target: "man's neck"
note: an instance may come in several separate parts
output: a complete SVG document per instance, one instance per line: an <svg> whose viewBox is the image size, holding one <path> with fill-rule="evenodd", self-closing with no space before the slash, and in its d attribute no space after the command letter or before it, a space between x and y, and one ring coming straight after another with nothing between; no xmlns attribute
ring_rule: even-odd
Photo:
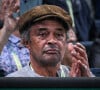
<svg viewBox="0 0 100 90"><path fill-rule="evenodd" d="M32 61L31 64L32 67L36 73L42 76L49 77L56 77L57 75L57 70L58 70L60 66L58 66L58 65L54 67L50 66L46 66L46 67L39 65L35 62Z"/></svg>

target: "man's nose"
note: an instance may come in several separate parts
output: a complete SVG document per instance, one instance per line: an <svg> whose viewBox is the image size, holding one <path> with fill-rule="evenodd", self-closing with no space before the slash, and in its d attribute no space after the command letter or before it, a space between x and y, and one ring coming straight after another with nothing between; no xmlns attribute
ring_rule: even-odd
<svg viewBox="0 0 100 90"><path fill-rule="evenodd" d="M51 35L48 37L47 43L48 41L48 44L56 44L57 42L57 40L55 36Z"/></svg>

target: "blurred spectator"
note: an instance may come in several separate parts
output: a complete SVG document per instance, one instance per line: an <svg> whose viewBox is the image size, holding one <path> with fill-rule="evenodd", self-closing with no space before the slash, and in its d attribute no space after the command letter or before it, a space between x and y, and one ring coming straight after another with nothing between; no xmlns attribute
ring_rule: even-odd
<svg viewBox="0 0 100 90"><path fill-rule="evenodd" d="M100 59L99 61L100 55L100 0L89 0L91 2L92 7L91 7L93 11L94 18L96 27L96 31L94 32L96 36L95 39L94 36L90 36L93 37L94 38L93 43L91 47L90 46L89 60L90 67L93 69L93 73L94 72L97 73L99 69L96 68L100 68ZM85 0L87 1L89 1L87 0ZM96 70L96 72L94 71ZM95 69L94 69L94 68L95 68Z"/></svg>
<svg viewBox="0 0 100 90"><path fill-rule="evenodd" d="M92 17L91 16L91 12L89 7L85 0L72 0L74 14L75 20L76 32L78 39L78 41L86 41L95 40L93 39L97 36L96 35L95 32L96 34L96 29L94 21Z"/></svg>
<svg viewBox="0 0 100 90"><path fill-rule="evenodd" d="M67 35L68 37L67 42L67 46L65 54L63 59L62 64L67 65L71 67L72 63L73 63L71 53L72 47L73 49L73 44L76 44L77 39L75 33L74 34L73 30L70 30L73 28L69 28L71 29L67 32L68 34Z"/></svg>
<svg viewBox="0 0 100 90"><path fill-rule="evenodd" d="M100 68L100 33L98 37L98 38L95 39L93 45L92 45L89 57L90 62L89 60L90 64L90 67L93 68Z"/></svg>
<svg viewBox="0 0 100 90"><path fill-rule="evenodd" d="M19 37L18 37L13 33L9 38L7 43L4 47L1 53L0 58L0 71L4 71L3 75L6 75L13 72L17 70L19 70L26 65L29 60L30 60L29 56L29 52L27 48L24 47L26 46L21 45L20 41L21 43L21 41Z"/></svg>
<svg viewBox="0 0 100 90"><path fill-rule="evenodd" d="M2 6L1 8L2 1L0 0L0 30L2 28L3 24L3 19L1 13L1 12L2 8L1 10Z"/></svg>
<svg viewBox="0 0 100 90"><path fill-rule="evenodd" d="M90 9L87 4L85 0L70 0L72 3L73 14L75 23L75 30L77 37L78 41L89 41L94 39L96 35L95 34L96 30L94 22L92 18L91 19L91 14ZM61 7L67 11L69 11L69 8L72 8L70 7L68 7L67 0L43 0L43 4L51 4L56 5Z"/></svg>
<svg viewBox="0 0 100 90"><path fill-rule="evenodd" d="M43 0L43 4L55 5L59 6L65 10L70 13L69 8L73 9L71 8L73 7L68 7L66 0ZM69 30L68 37L69 37L71 41L76 41L77 39L75 32L74 30L73 32L74 27L73 28ZM72 21L74 19L73 16L74 15L71 15ZM72 23L73 25L74 26L74 22ZM72 11L71 13L73 13ZM71 40L71 38L72 38L72 39Z"/></svg>
<svg viewBox="0 0 100 90"><path fill-rule="evenodd" d="M1 15L4 19L4 24L0 31L0 53L1 51L0 58L0 76L4 76L15 71L20 69L25 66L30 59L29 56L29 52L27 48L21 44L20 35L16 25L17 25L17 17L15 18L13 17L13 13L19 12L19 4L20 6L19 0L2 0L2 10L5 12L1 12ZM13 10L12 8L13 6Z"/></svg>
<svg viewBox="0 0 100 90"><path fill-rule="evenodd" d="M85 0L89 8L91 13L91 17L94 18L94 9L93 2L91 2L95 0Z"/></svg>
<svg viewBox="0 0 100 90"><path fill-rule="evenodd" d="M100 20L100 0L92 0L92 2L94 9L94 15L96 20Z"/></svg>
<svg viewBox="0 0 100 90"><path fill-rule="evenodd" d="M38 6L36 5L41 5L42 4L42 0L20 0L20 5L21 3L20 10L20 15L21 15L32 8L33 7Z"/></svg>
<svg viewBox="0 0 100 90"><path fill-rule="evenodd" d="M72 59L71 51L73 50L73 45L74 44L70 43L65 44L67 45L66 51L65 52L64 57L62 61L62 64L67 66L71 67L73 62L74 62Z"/></svg>
<svg viewBox="0 0 100 90"><path fill-rule="evenodd" d="M100 77L100 68L91 68L92 73L97 77Z"/></svg>

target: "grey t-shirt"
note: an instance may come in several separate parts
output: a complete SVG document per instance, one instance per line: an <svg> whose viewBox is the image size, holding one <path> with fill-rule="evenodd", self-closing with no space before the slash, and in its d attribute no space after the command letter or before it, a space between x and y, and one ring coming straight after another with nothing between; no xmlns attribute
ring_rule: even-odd
<svg viewBox="0 0 100 90"><path fill-rule="evenodd" d="M6 77L45 77L38 74L33 70L35 69L32 70L29 65L29 64L20 70L13 73L7 75ZM69 70L67 66L61 65L59 70L57 72L57 76L60 77L69 77Z"/></svg>

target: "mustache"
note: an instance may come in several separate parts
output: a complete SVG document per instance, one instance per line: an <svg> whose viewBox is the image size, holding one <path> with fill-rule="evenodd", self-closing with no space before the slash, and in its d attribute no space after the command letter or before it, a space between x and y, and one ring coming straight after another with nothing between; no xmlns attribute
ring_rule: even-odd
<svg viewBox="0 0 100 90"><path fill-rule="evenodd" d="M56 51L56 52L60 53L60 49L58 47L54 46L47 46L49 47L44 47L43 50L43 52L52 51Z"/></svg>

